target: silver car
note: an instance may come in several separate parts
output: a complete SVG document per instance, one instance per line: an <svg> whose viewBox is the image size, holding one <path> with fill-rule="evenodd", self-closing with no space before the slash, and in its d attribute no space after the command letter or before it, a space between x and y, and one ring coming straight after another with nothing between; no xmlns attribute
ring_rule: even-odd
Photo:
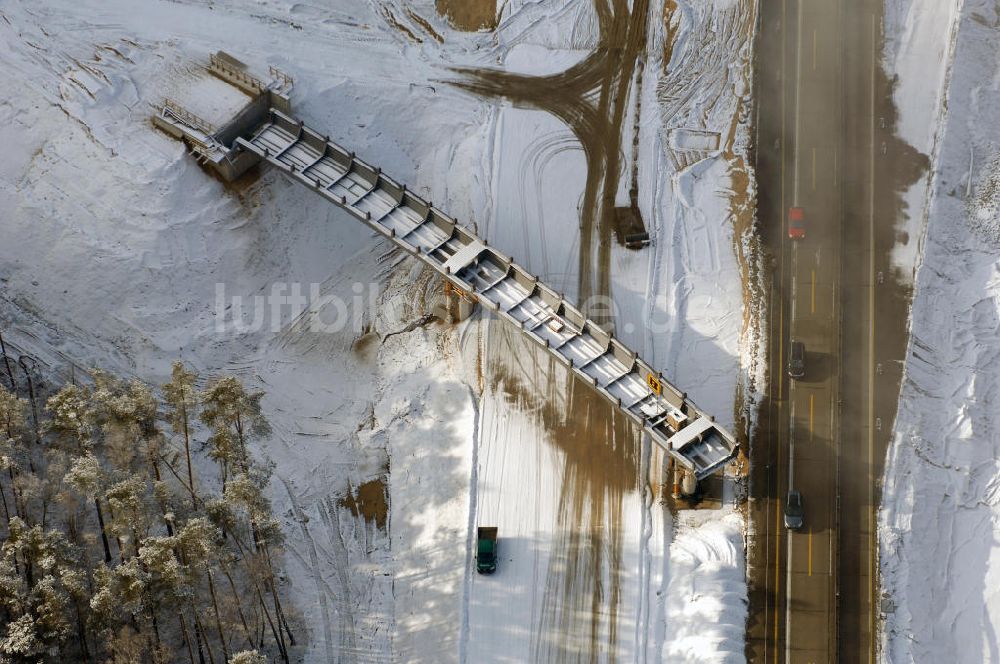
<svg viewBox="0 0 1000 664"><path fill-rule="evenodd" d="M786 528L796 530L802 527L804 512L801 493L796 490L790 490L787 495L784 513L784 524Z"/></svg>
<svg viewBox="0 0 1000 664"><path fill-rule="evenodd" d="M787 371L788 375L793 379L800 379L804 377L805 373L805 357L806 353L804 344L800 341L792 341L788 358Z"/></svg>

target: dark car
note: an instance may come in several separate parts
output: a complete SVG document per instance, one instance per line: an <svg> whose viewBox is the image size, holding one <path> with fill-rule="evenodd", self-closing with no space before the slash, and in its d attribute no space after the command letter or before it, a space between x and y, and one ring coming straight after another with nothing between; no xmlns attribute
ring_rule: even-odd
<svg viewBox="0 0 1000 664"><path fill-rule="evenodd" d="M796 530L802 527L804 512L801 493L796 490L790 490L787 495L784 513L784 524L786 528Z"/></svg>
<svg viewBox="0 0 1000 664"><path fill-rule="evenodd" d="M479 527L477 531L477 542L476 565L477 572L481 574L491 574L496 571L497 561L497 541L498 527Z"/></svg>
<svg viewBox="0 0 1000 664"><path fill-rule="evenodd" d="M805 374L805 348L803 343L799 341L792 341L788 359L787 371L789 376L794 379L801 379Z"/></svg>
<svg viewBox="0 0 1000 664"><path fill-rule="evenodd" d="M805 238L805 220L803 207L790 207L788 217L788 237L793 240L800 240Z"/></svg>

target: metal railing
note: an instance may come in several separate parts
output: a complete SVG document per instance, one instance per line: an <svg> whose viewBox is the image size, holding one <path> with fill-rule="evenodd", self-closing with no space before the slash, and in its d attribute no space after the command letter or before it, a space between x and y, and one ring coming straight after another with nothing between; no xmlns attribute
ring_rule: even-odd
<svg viewBox="0 0 1000 664"><path fill-rule="evenodd" d="M224 78L232 80L235 84L244 86L253 90L259 93L266 89L267 85L261 80L234 66L215 54L211 54L209 70L214 70Z"/></svg>
<svg viewBox="0 0 1000 664"><path fill-rule="evenodd" d="M269 66L268 70L270 75L275 83L275 91L281 93L290 89L294 83L294 79L289 75L273 66Z"/></svg>
<svg viewBox="0 0 1000 664"><path fill-rule="evenodd" d="M162 105L162 110L167 113L173 116L179 121L203 132L207 135L215 134L216 127L209 122L189 111L176 102L168 98L164 98Z"/></svg>

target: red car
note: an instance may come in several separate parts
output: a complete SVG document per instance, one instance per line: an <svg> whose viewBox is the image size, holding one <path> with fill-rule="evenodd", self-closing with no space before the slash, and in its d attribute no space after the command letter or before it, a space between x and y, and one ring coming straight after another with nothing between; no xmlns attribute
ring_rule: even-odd
<svg viewBox="0 0 1000 664"><path fill-rule="evenodd" d="M805 229L804 210L800 207L790 207L788 217L788 237L793 240L800 240L805 238Z"/></svg>

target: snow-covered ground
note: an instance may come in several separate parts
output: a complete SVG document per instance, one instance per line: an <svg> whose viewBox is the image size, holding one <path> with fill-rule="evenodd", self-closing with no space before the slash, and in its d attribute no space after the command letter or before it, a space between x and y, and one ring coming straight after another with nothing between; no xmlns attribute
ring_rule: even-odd
<svg viewBox="0 0 1000 664"><path fill-rule="evenodd" d="M263 405L275 431L261 449L275 464L274 505L287 537L283 564L292 601L306 629L304 661L566 660L594 649L601 660L739 661L746 610L741 518L732 508L674 519L660 501L662 458L622 422L611 423L605 451L566 447L567 426L592 419L564 407L580 403L557 366L506 366L497 349L526 347L484 316L455 327L416 324L439 292L433 279L347 217L273 172L227 188L149 123L150 103L216 86L197 66L221 48L263 71L272 63L296 77L293 101L302 117L469 224L484 230L500 247L556 283L571 276L582 166L566 128L545 114L478 99L444 83L454 66L567 67L594 46L595 18L585 2L507 2L497 33L461 33L436 14L432 0L306 3L223 0L211 3L117 0L54 0L44 3L14 1L0 6L0 83L9 93L0 103L0 322L9 343L57 364L69 358L162 382L178 357L203 372L232 371L269 393ZM730 206L739 196L732 173L741 168L747 128L734 122L748 85L749 3L719 0L717 6L681 0L672 18L679 35L665 80L655 56L646 63L640 124L640 200L655 243L647 252L613 254L621 334L728 425L732 422L737 381L752 383L753 331L743 329L742 292ZM503 560L494 578L474 575L470 550L475 525L500 523ZM212 95L193 111L213 122L240 101L232 90ZM387 486L388 512L345 499L363 486ZM719 134L718 150L691 149L680 129ZM685 105L663 92L685 86L706 91ZM597 458L617 465L597 480L580 475ZM650 24L650 53L663 53L664 24ZM309 297L305 312L285 298L297 288Z"/></svg>
<svg viewBox="0 0 1000 664"><path fill-rule="evenodd" d="M486 332L486 384L477 431L475 524L500 526L505 554L496 578L471 578L468 642L503 648L505 661L576 661L594 652L599 659L684 662L742 661L746 605L742 518L733 512L732 499L722 511L672 517L663 501L662 457L604 407L578 394L564 371L504 328L491 324ZM756 353L754 330L743 328L743 295L732 207L750 191L739 191L734 172L745 168L748 125L738 123L739 105L749 90L748 67L752 3L679 2L669 20L678 33L669 67L663 67L665 23L651 21L639 122L639 202L653 245L640 253L613 246L611 283L616 309L616 333L688 390L693 399L731 427L738 381L761 385L748 360ZM493 212L482 229L493 245L514 256L543 279L572 296L578 285L578 210L584 194L586 159L579 143L564 123L542 111L501 103L493 141ZM538 56L539 45L526 38L502 62L513 71L538 75L559 71ZM568 66L581 58L580 30L571 43L546 40L555 60ZM683 132L716 141L712 149L697 149L673 138ZM633 126L624 127L623 183L628 181ZM663 16L663 4L654 2L649 16Z"/></svg>
<svg viewBox="0 0 1000 664"><path fill-rule="evenodd" d="M910 341L893 442L889 452L880 523L880 539L885 619L884 652L888 662L1000 662L1000 547L997 543L1000 530L1000 431L995 409L1000 388L1000 209L1000 129L995 121L1000 109L1000 11L995 3L983 0L902 0L890 2L888 62L900 76L897 101L902 107L901 126L908 139L934 157L927 207L919 207L927 221L921 263L916 275Z"/></svg>
<svg viewBox="0 0 1000 664"><path fill-rule="evenodd" d="M886 0L883 28L885 37L884 62L887 71L896 75L893 97L897 111L896 126L897 135L922 154L935 159L939 150L945 94L955 36L956 16L960 4L959 0ZM891 259L901 278L912 284L926 227L934 168L928 170L903 193L904 209Z"/></svg>

